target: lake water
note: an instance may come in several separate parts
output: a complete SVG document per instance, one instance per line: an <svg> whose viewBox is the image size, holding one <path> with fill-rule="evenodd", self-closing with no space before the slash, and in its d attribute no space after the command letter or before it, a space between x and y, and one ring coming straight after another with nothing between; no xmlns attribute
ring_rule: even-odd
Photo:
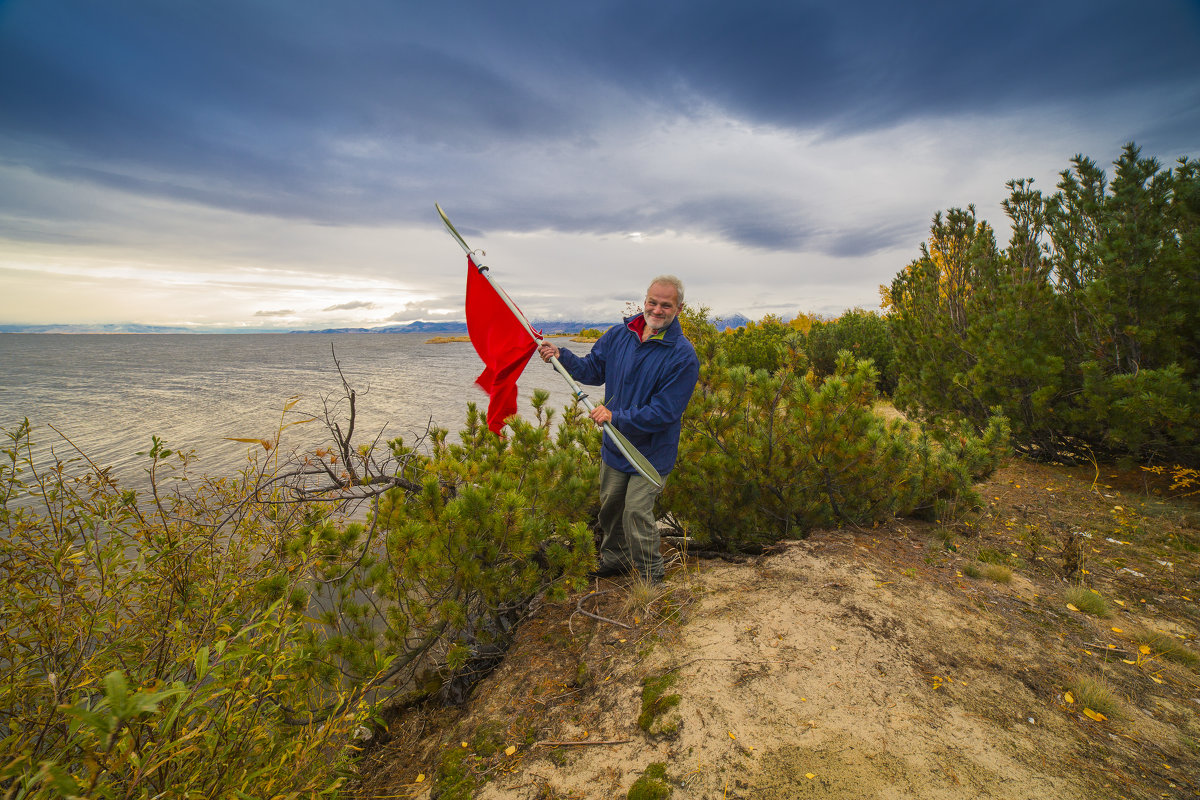
<svg viewBox="0 0 1200 800"><path fill-rule="evenodd" d="M468 400L486 409L487 396L473 384L483 366L469 342L429 344L423 334L35 335L0 334L0 427L12 428L27 416L35 426L35 442L65 458L74 452L48 425L53 425L99 465L112 466L120 479L137 484L147 462L135 453L148 450L154 434L174 448L196 449L200 471L213 474L231 472L243 464L247 446L224 437L273 438L285 403L295 394L301 397L295 409L320 414L323 397L341 398L342 387L330 348L335 351L343 373L357 393L357 443L370 442L382 428L382 441L400 436L410 443L430 422L457 432L465 423ZM564 380L534 355L520 382L519 413L532 416L529 400L535 387L550 390L552 408L560 409L571 401ZM295 427L285 433L284 448L325 443L317 423ZM571 343L572 351L582 356L591 345Z"/></svg>

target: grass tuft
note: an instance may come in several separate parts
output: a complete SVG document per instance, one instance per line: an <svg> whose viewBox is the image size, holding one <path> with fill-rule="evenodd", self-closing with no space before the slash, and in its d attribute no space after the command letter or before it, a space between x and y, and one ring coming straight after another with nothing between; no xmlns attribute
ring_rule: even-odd
<svg viewBox="0 0 1200 800"><path fill-rule="evenodd" d="M1193 667L1200 663L1200 656L1186 647L1175 637L1165 632L1159 631L1142 630L1133 634L1133 640L1139 645L1145 645L1155 654L1171 661Z"/></svg>
<svg viewBox="0 0 1200 800"><path fill-rule="evenodd" d="M984 567L983 572L984 576L993 581L1000 583L1011 583L1013 575L1012 569L1007 566L990 564Z"/></svg>
<svg viewBox="0 0 1200 800"><path fill-rule="evenodd" d="M663 598L670 591L662 584L656 584L636 572L631 578L627 587L622 608L623 615L628 616L638 615L643 616L647 615L653 605Z"/></svg>
<svg viewBox="0 0 1200 800"><path fill-rule="evenodd" d="M1013 575L1011 567L1005 565L986 563L971 562L964 565L961 571L967 577L974 579L986 578L999 583L1011 583Z"/></svg>
<svg viewBox="0 0 1200 800"><path fill-rule="evenodd" d="M1070 682L1067 688L1074 697L1075 705L1082 709L1089 708L1108 717L1119 716L1121 710L1118 698L1107 682L1102 678L1078 675Z"/></svg>
<svg viewBox="0 0 1200 800"><path fill-rule="evenodd" d="M1105 618L1110 617L1112 613L1105 599L1099 594L1081 585L1069 587L1064 594L1064 602L1073 605L1082 612L1098 617Z"/></svg>

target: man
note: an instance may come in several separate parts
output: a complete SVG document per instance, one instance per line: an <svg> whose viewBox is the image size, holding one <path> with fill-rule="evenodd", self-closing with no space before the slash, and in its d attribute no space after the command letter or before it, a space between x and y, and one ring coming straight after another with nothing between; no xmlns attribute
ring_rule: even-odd
<svg viewBox="0 0 1200 800"><path fill-rule="evenodd" d="M610 420L665 478L676 462L682 415L698 381L699 365L695 350L683 333L677 317L683 302L683 284L675 275L665 275L653 279L646 293L643 312L606 331L584 358L545 342L538 349L545 362L556 356L573 378L584 384L605 385L607 400L594 408L591 417L599 426ZM595 577L606 577L636 572L651 583L661 582L664 570L654 505L661 490L640 475L606 436L602 447L600 524L603 534Z"/></svg>

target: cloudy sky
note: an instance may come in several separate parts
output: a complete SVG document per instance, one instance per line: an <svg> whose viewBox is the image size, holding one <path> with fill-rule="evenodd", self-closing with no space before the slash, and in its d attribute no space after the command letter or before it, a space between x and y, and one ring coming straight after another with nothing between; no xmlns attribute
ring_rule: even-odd
<svg viewBox="0 0 1200 800"><path fill-rule="evenodd" d="M878 307L878 288L915 257L935 211L971 203L1005 235L1000 203L1008 179L1031 176L1048 192L1077 152L1108 166L1128 140L1169 165L1179 156L1200 156L1200 5L1194 0L1019 0L1004 3L760 0L531 1L439 0L0 0L0 323L118 323L289 329L461 318L465 258L440 225L432 204L439 202L531 318L615 319L655 273L676 272L686 281L690 299L720 313L837 313L848 307Z"/></svg>

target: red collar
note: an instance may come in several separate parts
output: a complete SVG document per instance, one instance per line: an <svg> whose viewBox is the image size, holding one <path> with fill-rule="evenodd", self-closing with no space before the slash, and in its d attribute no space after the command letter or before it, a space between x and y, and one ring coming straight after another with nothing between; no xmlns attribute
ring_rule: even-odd
<svg viewBox="0 0 1200 800"><path fill-rule="evenodd" d="M659 331L648 339L643 339L647 323L643 315L638 315L626 323L627 328L638 336L639 341L648 341L651 339L662 339L665 335L665 328Z"/></svg>

